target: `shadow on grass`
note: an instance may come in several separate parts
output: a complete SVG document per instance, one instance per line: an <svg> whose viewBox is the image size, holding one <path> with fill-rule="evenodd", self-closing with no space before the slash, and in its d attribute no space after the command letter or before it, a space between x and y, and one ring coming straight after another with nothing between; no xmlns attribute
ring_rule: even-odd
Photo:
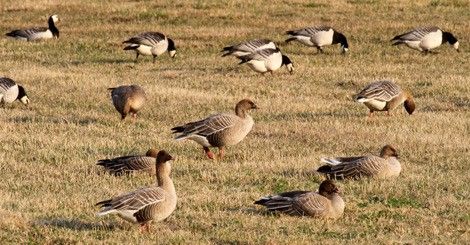
<svg viewBox="0 0 470 245"><path fill-rule="evenodd" d="M74 65L93 64L135 64L134 59L125 58L97 58L99 59L89 60L80 60L72 61L71 64Z"/></svg>
<svg viewBox="0 0 470 245"><path fill-rule="evenodd" d="M90 230L105 230L110 231L119 229L123 229L120 225L114 224L108 224L98 223L94 222L94 223L82 221L77 219L70 219L50 218L45 218L37 220L32 224L38 226L44 226L61 228L79 231Z"/></svg>

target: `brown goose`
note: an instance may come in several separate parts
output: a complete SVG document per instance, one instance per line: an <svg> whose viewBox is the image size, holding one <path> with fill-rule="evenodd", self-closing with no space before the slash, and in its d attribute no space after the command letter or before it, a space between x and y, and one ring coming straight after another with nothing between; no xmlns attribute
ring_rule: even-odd
<svg viewBox="0 0 470 245"><path fill-rule="evenodd" d="M144 171L149 173L153 175L155 172L155 166L157 154L157 149L149 149L145 156L124 156L112 159L103 159L98 161L97 165L103 166L109 173L117 176L135 171Z"/></svg>
<svg viewBox="0 0 470 245"><path fill-rule="evenodd" d="M188 123L171 129L173 132L179 134L174 138L178 140L188 139L192 140L202 145L205 152L210 159L214 159L214 154L210 151L209 147L218 147L219 151L219 159L224 158L224 146L234 145L240 142L252 129L254 122L252 118L248 113L249 110L258 108L255 103L248 99L243 99L236 104L235 110L235 114L218 114L212 115L202 120Z"/></svg>
<svg viewBox="0 0 470 245"><path fill-rule="evenodd" d="M170 178L171 166L168 161L173 160L172 156L165 151L163 150L158 152L157 157L156 164L157 186L144 187L128 193L106 200L96 203L102 208L96 215L101 216L116 212L119 216L127 221L140 224L142 230L149 231L149 223L153 220L158 222L163 220L170 216L172 212L176 209L177 199L175 188L172 179Z"/></svg>
<svg viewBox="0 0 470 245"><path fill-rule="evenodd" d="M412 96L409 92L403 90L396 84L390 81L379 81L371 83L367 86L354 97L357 102L363 103L370 109L369 116L373 116L372 115L374 111L386 111L389 115L391 110L395 109L399 105L403 104L407 112L411 115L414 111L416 106Z"/></svg>
<svg viewBox="0 0 470 245"><path fill-rule="evenodd" d="M108 88L111 92L112 100L115 108L121 115L121 120L124 120L128 114L131 114L135 120L137 113L141 108L144 104L146 100L146 94L144 90L140 86L134 85L125 85L113 88Z"/></svg>
<svg viewBox="0 0 470 245"><path fill-rule="evenodd" d="M286 192L271 196L264 197L254 203L260 205L267 207L268 211L278 211L292 215L311 216L317 218L337 218L341 216L344 210L345 205L343 200L339 194L339 190L331 180L325 180L320 185L318 192L308 191L296 191Z"/></svg>
<svg viewBox="0 0 470 245"><path fill-rule="evenodd" d="M317 171L326 175L327 178L332 179L337 179L352 178L356 179L364 177L371 177L381 179L393 177L397 177L401 171L401 165L398 159L397 151L391 145L385 145L381 151L380 156L366 155L368 156L350 157L322 158L321 162L328 164L320 167Z"/></svg>

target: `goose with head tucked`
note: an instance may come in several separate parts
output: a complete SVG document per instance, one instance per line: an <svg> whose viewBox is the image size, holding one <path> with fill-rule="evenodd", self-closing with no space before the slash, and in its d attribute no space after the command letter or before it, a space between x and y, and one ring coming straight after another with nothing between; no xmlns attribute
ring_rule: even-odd
<svg viewBox="0 0 470 245"><path fill-rule="evenodd" d="M108 88L111 92L112 101L115 108L121 115L121 120L124 120L130 113L135 121L137 116L137 112L142 108L145 103L147 98L144 89L137 85L124 85L118 87L112 88Z"/></svg>
<svg viewBox="0 0 470 245"><path fill-rule="evenodd" d="M250 54L238 57L242 61L238 64L242 64L246 63L253 70L264 75L266 72L270 72L271 74L282 66L285 65L289 72L292 74L294 69L292 61L287 56L282 54L279 48L274 49L268 48L270 49L264 49L256 51Z"/></svg>
<svg viewBox="0 0 470 245"><path fill-rule="evenodd" d="M340 217L344 213L345 204L342 198L339 194L339 191L333 181L329 180L325 180L320 185L318 192L312 191L296 191L286 192L275 195L264 197L254 203L255 204L261 205L266 207L268 211L285 213L290 215L305 216L310 216L316 218L331 218L335 219Z"/></svg>
<svg viewBox="0 0 470 245"><path fill-rule="evenodd" d="M172 128L173 133L177 134L175 138L177 140L189 139L194 141L203 146L204 151L210 159L215 159L214 154L210 151L209 147L217 147L219 150L219 159L222 159L224 155L224 150L226 146L235 145L244 139L251 130L254 124L253 118L248 113L249 110L256 109L258 108L255 103L248 99L243 99L236 104L235 110L235 114L231 114L225 113L212 115L204 119L198 121L187 123L183 125Z"/></svg>
<svg viewBox="0 0 470 245"><path fill-rule="evenodd" d="M428 26L426 27L420 27L403 34L395 36L392 40L393 44L391 45L397 45L404 44L409 47L413 49L421 51L425 53L429 53L433 49L434 49L447 42L451 45L459 52L459 43L456 37L452 33L443 31L439 28L435 26Z"/></svg>
<svg viewBox="0 0 470 245"><path fill-rule="evenodd" d="M369 117L371 117L375 111L386 111L390 116L390 112L397 107L402 104L404 104L404 106L409 115L413 113L416 107L413 97L410 92L402 90L398 85L390 81L376 81L368 85L355 96L355 100L366 105L369 109Z"/></svg>
<svg viewBox="0 0 470 245"><path fill-rule="evenodd" d="M170 176L171 168L170 160L173 160L173 157L165 151L163 150L158 152L156 159L156 173L157 181L156 185L148 187L144 187L131 192L120 195L97 203L96 205L102 209L96 214L99 216L115 213L120 217L129 222L140 224L142 230L149 231L150 227L150 222L154 221L157 222L164 220L171 215L176 208L177 198L175 188L172 180Z"/></svg>
<svg viewBox="0 0 470 245"><path fill-rule="evenodd" d="M135 62L137 62L140 54L145 55L153 55L153 63L155 63L157 57L166 52L169 52L170 57L174 58L176 54L176 49L174 41L163 34L159 32L145 32L134 36L127 40L123 42L129 45L124 48L124 50L135 50L136 54Z"/></svg>
<svg viewBox="0 0 470 245"><path fill-rule="evenodd" d="M356 179L368 177L372 178L383 179L397 177L401 171L401 165L398 159L398 154L395 148L390 145L385 145L382 149L379 156L370 155L355 157L322 158L321 162L327 164L320 167L317 171L325 175L330 179L344 179L349 178Z"/></svg>
<svg viewBox="0 0 470 245"><path fill-rule="evenodd" d="M155 174L155 165L157 154L157 150L152 148L148 150L144 156L139 155L123 156L111 159L102 159L97 162L97 165L103 166L105 170L114 175L118 176L131 173L131 172L142 171L146 172L150 174Z"/></svg>
<svg viewBox="0 0 470 245"><path fill-rule="evenodd" d="M288 43L292 41L297 41L307 46L316 47L319 53L323 53L323 46L331 45L336 44L340 44L342 53L346 53L349 49L348 41L345 35L337 31L329 26L323 25L318 26L314 26L285 32L290 36L285 42Z"/></svg>
<svg viewBox="0 0 470 245"><path fill-rule="evenodd" d="M5 34L8 36L16 39L28 41L39 40L44 39L59 38L59 31L55 24L59 21L59 16L54 14L49 17L48 22L48 27L37 27L26 29L20 29L12 31Z"/></svg>
<svg viewBox="0 0 470 245"><path fill-rule="evenodd" d="M5 77L0 77L0 104L8 103L12 103L16 100L18 100L25 105L28 105L30 100L29 99L23 86L19 85L13 80L9 78Z"/></svg>
<svg viewBox="0 0 470 245"><path fill-rule="evenodd" d="M251 40L240 43L236 45L224 47L222 51L220 52L226 52L221 56L223 57L231 55L237 57L239 57L250 54L259 50L266 49L275 49L277 48L275 44L275 43L270 40L266 39L253 39L255 40Z"/></svg>

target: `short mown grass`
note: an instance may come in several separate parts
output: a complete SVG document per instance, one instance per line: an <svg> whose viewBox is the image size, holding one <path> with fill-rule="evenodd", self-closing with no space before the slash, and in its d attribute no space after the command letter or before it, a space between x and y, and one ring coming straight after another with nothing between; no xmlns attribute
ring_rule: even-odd
<svg viewBox="0 0 470 245"><path fill-rule="evenodd" d="M468 181L470 149L470 54L470 3L466 1L338 1L228 1L76 1L7 1L0 3L2 17L0 32L5 33L13 29L46 25L47 16L55 12L60 15L61 39L42 42L21 42L1 37L0 42L0 75L10 77L26 87L32 102L28 108L16 103L0 109L0 242L5 243L61 244L89 243L167 244L171 243L258 244L369 243L469 243L470 186ZM315 170L324 156L376 154L384 144L392 144L398 149L403 170L398 179L385 181L367 180L338 182L347 206L342 218L334 221L270 214L252 204L259 197L276 192L300 189L315 190L323 179ZM179 198L177 210L164 222L153 224L152 234L141 234L137 227L114 216L96 217L95 202L153 183L154 179L144 173L118 178L103 173L95 164L98 159L129 154L144 154L149 147L165 149L175 157L172 174ZM262 109L252 112L256 124L249 136L239 145L228 148L226 159L218 162L208 161L194 142L175 142L170 132L172 126L219 112L232 111L234 104L242 98L252 98ZM220 58L220 48L252 38L269 38L275 40L295 64L295 73L290 76L283 67L272 76L256 74L232 57ZM391 79L413 92L417 105L417 112L409 117L401 107L390 117L379 113L371 120L366 120L367 109L352 100L352 96L368 83L380 79ZM461 42L461 54L446 45L438 49L439 54L426 56L402 46L390 46L389 38L420 25L437 25L454 33ZM316 50L294 43L284 45L285 31L321 23L330 24L347 36L350 43L350 54L342 57L337 46L325 48L326 54L316 56ZM174 60L163 54L153 65L150 57L141 57L138 64L133 63L135 53L123 51L121 41L142 31L162 31L175 40L179 53ZM137 122L122 121L112 106L107 88L122 84L138 84L145 88L149 99Z"/></svg>

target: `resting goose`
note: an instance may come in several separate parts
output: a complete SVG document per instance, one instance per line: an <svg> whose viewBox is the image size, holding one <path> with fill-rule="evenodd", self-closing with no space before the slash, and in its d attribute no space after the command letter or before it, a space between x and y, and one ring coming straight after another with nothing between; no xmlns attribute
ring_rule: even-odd
<svg viewBox="0 0 470 245"><path fill-rule="evenodd" d="M0 77L0 103L11 103L16 100L18 100L24 104L25 105L29 104L29 99L23 86L17 85L15 81L9 78L5 77Z"/></svg>
<svg viewBox="0 0 470 245"><path fill-rule="evenodd" d="M123 49L126 50L135 50L136 54L135 62L137 62L138 58L140 54L145 55L153 55L153 63L155 63L157 55L158 57L165 52L169 53L170 57L175 57L176 53L176 49L174 41L172 39L168 38L163 34L159 32L145 32L132 37L122 43L130 44Z"/></svg>
<svg viewBox="0 0 470 245"><path fill-rule="evenodd" d="M108 88L111 92L112 101L115 108L121 115L121 120L124 120L128 114L132 115L134 119L137 117L137 113L143 106L146 100L146 94L144 90L140 86L134 85L126 85L113 88Z"/></svg>
<svg viewBox="0 0 470 245"><path fill-rule="evenodd" d="M264 206L270 211L278 211L292 215L309 216L317 218L338 218L344 213L345 203L339 194L339 190L331 180L325 180L320 185L318 192L308 191L296 191L286 192L271 196L265 197L255 202L256 204Z"/></svg>
<svg viewBox="0 0 470 245"><path fill-rule="evenodd" d="M385 145L381 151L380 156L368 155L367 156L351 157L323 158L320 161L328 165L321 166L317 171L326 175L330 179L339 179L352 178L356 179L364 177L369 177L381 179L396 177L401 173L401 165L398 159L397 151L391 145Z"/></svg>
<svg viewBox="0 0 470 245"><path fill-rule="evenodd" d="M225 146L235 145L245 138L252 128L254 123L253 118L248 113L249 110L256 109L258 108L255 103L248 99L243 99L236 104L235 110L235 114L218 114L212 115L202 120L188 123L183 125L172 128L173 133L177 134L175 138L177 140L189 139L194 141L203 146L204 151L210 159L214 159L214 154L210 151L209 147L217 147L219 150L219 158L222 159L224 155L224 150Z"/></svg>
<svg viewBox="0 0 470 245"><path fill-rule="evenodd" d="M110 159L103 159L98 161L97 165L103 166L109 173L117 176L126 173L137 171L144 171L154 175L155 171L155 167L157 152L157 150L153 149L149 149L145 156L124 156L116 158Z"/></svg>
<svg viewBox="0 0 470 245"><path fill-rule="evenodd" d="M229 46L222 48L224 49L220 52L226 52L221 56L224 57L230 55L232 55L236 57L239 57L250 54L256 51L264 49L275 49L277 48L275 44L271 40L265 39L255 39L249 41L243 42L233 46Z"/></svg>
<svg viewBox="0 0 470 245"><path fill-rule="evenodd" d="M15 30L8 33L5 35L12 37L16 39L25 40L29 41L36 40L44 39L59 38L59 31L57 27L55 25L59 20L58 15L51 15L48 20L48 28L44 27L38 27L22 30Z"/></svg>
<svg viewBox="0 0 470 245"><path fill-rule="evenodd" d="M168 161L173 160L172 156L165 151L163 150L158 152L156 160L156 170L157 182L156 186L144 187L128 193L106 200L97 203L96 205L102 209L97 213L98 217L112 213L117 213L119 216L127 221L140 224L142 230L149 231L149 225L152 220L157 222L165 219L170 216L175 209L176 209L177 199L175 188L172 179L170 178L171 166Z"/></svg>
<svg viewBox="0 0 470 245"><path fill-rule="evenodd" d="M322 26L315 26L286 32L290 37L284 42L288 43L292 41L297 41L305 45L312 47L316 47L319 53L323 53L322 47L325 46L339 43L341 45L342 53L346 53L348 51L349 47L347 40L344 34L341 33L328 26L320 25Z"/></svg>
<svg viewBox="0 0 470 245"><path fill-rule="evenodd" d="M283 65L285 65L289 72L293 74L293 65L290 59L286 56L282 54L280 50L278 48L274 49L265 49L256 51L250 54L238 57L241 61L239 64L247 63L250 68L255 71L263 74L267 72L273 73L274 71L278 69Z"/></svg>
<svg viewBox="0 0 470 245"><path fill-rule="evenodd" d="M408 47L427 53L433 49L438 47L442 44L447 42L453 46L459 52L459 42L452 33L443 31L437 27L433 26L429 26L427 27L423 27L417 28L409 32L396 36L391 40L393 43L392 45L406 44Z"/></svg>
<svg viewBox="0 0 470 245"><path fill-rule="evenodd" d="M355 100L366 105L369 109L369 118L373 113L375 111L386 111L389 115L391 110L395 109L399 105L403 104L407 112L411 115L414 111L416 106L414 100L412 96L409 92L403 90L396 84L390 81L378 81L372 83L368 85L361 91L355 96Z"/></svg>

